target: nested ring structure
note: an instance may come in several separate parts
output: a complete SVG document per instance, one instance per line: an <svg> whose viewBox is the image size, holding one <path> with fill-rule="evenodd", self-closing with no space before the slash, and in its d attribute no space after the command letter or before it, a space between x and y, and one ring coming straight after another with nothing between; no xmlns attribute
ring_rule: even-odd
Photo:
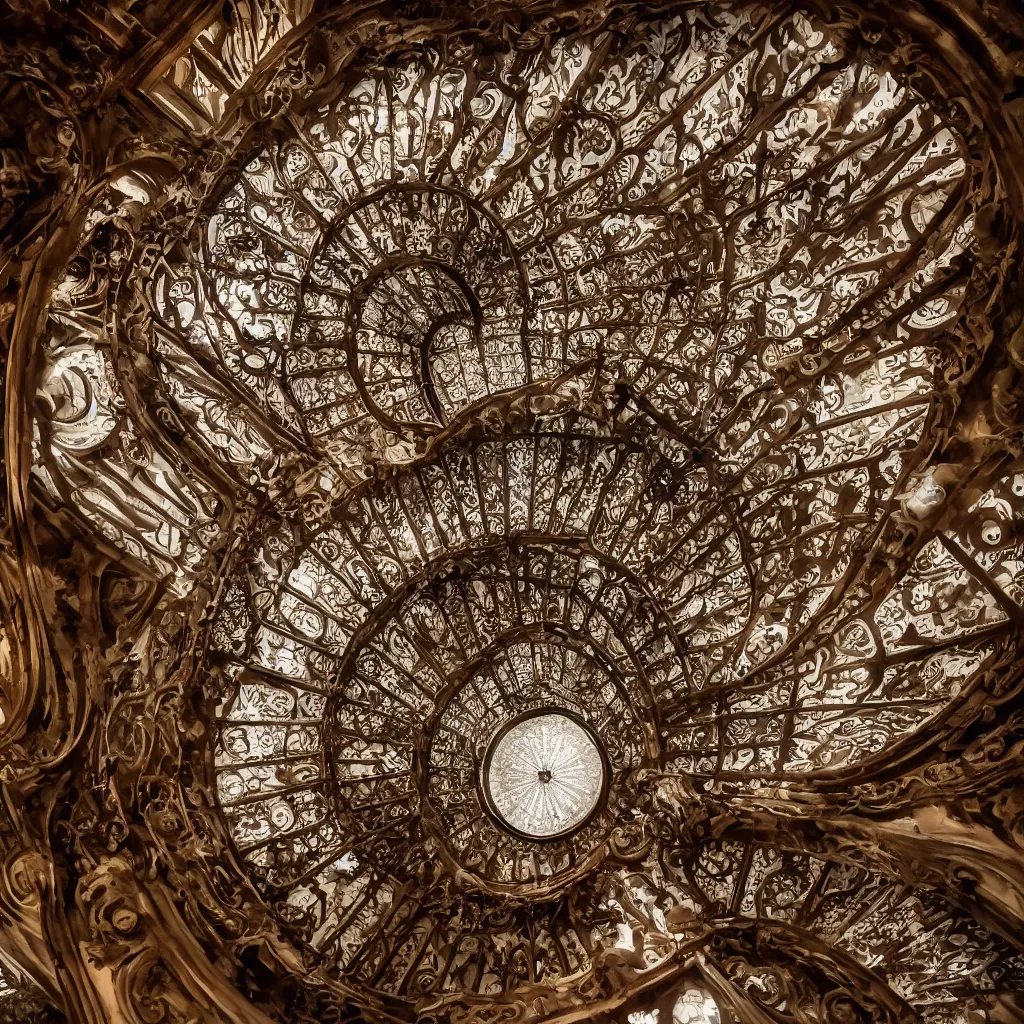
<svg viewBox="0 0 1024 1024"><path fill-rule="evenodd" d="M965 567L998 556L981 542L933 537L904 565L903 512L931 515L943 489L922 476L968 375L958 323L981 303L991 274L974 247L978 147L949 109L893 72L890 60L815 15L740 4L634 21L610 35L566 31L549 48L515 40L503 51L439 40L361 63L359 76L299 134L255 156L211 219L202 251L155 286L160 322L153 350L182 413L247 481L286 435L329 465L301 518L265 520L224 592L210 640L216 654L217 780L222 814L256 888L342 978L369 990L415 1001L507 997L601 976L600 956L620 957L622 935L644 933L707 878L706 905L759 913L792 894L806 862L722 847L684 878L663 793L679 779L779 787L868 763L944 712L999 657L1010 592L991 593L1014 569ZM480 768L498 731L540 707L573 713L592 729L606 758L606 797L550 839L489 809ZM640 955L649 967L677 951L661 927ZM807 891L838 898L815 877ZM725 880L754 877L749 894ZM880 554L894 570L877 579Z"/></svg>

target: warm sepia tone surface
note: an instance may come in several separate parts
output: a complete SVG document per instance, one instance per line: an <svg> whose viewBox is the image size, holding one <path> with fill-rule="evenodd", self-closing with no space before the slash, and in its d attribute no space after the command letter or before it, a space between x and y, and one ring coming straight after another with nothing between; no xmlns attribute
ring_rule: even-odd
<svg viewBox="0 0 1024 1024"><path fill-rule="evenodd" d="M1006 1024L1024 1019L1024 659L1024 352L1019 255L1024 198L1024 20L1007 4L846 4L537 2L333 5L315 0L142 1L124 6L20 4L3 27L0 220L5 226L6 502L2 553L4 865L0 894L0 1010L15 1019L152 1024L376 1022L683 1024Z"/></svg>
<svg viewBox="0 0 1024 1024"><path fill-rule="evenodd" d="M501 825L535 839L549 839L577 830L593 811L601 798L605 775L600 746L584 728L567 715L545 710L539 714L513 722L496 735L484 764L482 784Z"/></svg>

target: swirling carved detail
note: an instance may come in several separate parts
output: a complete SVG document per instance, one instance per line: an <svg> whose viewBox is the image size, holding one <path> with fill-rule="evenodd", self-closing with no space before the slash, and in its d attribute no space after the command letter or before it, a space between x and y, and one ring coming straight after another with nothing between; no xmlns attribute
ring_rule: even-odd
<svg viewBox="0 0 1024 1024"><path fill-rule="evenodd" d="M1020 924L1019 632L1022 614L1016 225L1023 151L1012 115L1012 19L970 2L894 9L885 26L851 4L802 12L716 4L654 9L548 4L466 20L464 11L316 11L299 2L232 0L192 27L161 28L162 5L135 3L120 28L87 2L59 15L73 42L56 46L24 11L0 54L37 110L34 131L0 125L0 209L17 258L0 301L0 325L11 332L7 443L12 541L0 554L8 802L33 848L0 877L4 914L42 915L73 1011L96 1023L116 1009L126 1021L263 1020L260 1009L304 1023L363 1016L468 1021L692 1015L816 1022L991 1015L1018 970L1007 950ZM552 698L595 728L613 770L601 812L560 846L531 847L493 821L458 835L463 796L492 716L510 720ZM890 941L892 924L924 939L907 955ZM956 49L969 21L974 60ZM556 663L573 685L545 684Z"/></svg>

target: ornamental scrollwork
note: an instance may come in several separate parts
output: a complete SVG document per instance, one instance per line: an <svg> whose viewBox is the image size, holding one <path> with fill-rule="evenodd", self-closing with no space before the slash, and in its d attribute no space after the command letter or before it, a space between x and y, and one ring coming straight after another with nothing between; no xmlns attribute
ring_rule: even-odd
<svg viewBox="0 0 1024 1024"><path fill-rule="evenodd" d="M940 18L913 4L884 24L856 3L467 4L342 6L283 0L197 4L195 25L148 0L126 8L19 12L23 41L0 47L13 101L28 95L48 116L0 132L0 213L25 276L9 293L8 533L0 550L4 810L11 834L0 878L0 943L54 969L40 974L74 1020L136 1024L374 1022L688 1024L1006 1024L1024 1005L1021 668L1024 586L1019 294L1024 139L992 92L1011 78L1010 28L980 9ZM95 65L95 95L74 82L74 62ZM65 34L48 70L37 40ZM13 52L37 55L10 73Z"/></svg>

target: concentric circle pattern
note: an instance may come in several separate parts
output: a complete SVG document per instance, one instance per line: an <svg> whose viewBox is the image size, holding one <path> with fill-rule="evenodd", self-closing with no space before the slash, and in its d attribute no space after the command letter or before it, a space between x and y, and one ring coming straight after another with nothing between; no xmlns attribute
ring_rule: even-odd
<svg viewBox="0 0 1024 1024"><path fill-rule="evenodd" d="M573 831L589 817L601 799L605 772L600 750L588 731L564 713L550 711L534 715L512 723L497 735L485 761L483 780L487 795L500 820L512 830L533 839L546 839Z"/></svg>
<svg viewBox="0 0 1024 1024"><path fill-rule="evenodd" d="M528 382L523 330L526 286L504 230L484 205L450 186L395 185L382 188L350 206L345 215L320 240L301 285L301 311L293 329L301 351L309 352L310 366L320 365L316 354L336 347L344 352L359 398L380 421L396 428L417 430L446 423L467 405L494 391ZM344 266L347 289L338 292L335 272ZM322 417L311 408L307 420L319 433ZM306 374L298 372L301 387Z"/></svg>
<svg viewBox="0 0 1024 1024"><path fill-rule="evenodd" d="M896 78L885 60L809 13L692 3L681 12L583 31L566 27L545 43L513 32L502 48L469 34L360 57L339 83L337 98L251 158L209 219L201 255L168 269L156 286L154 358L189 429L260 499L218 601L209 668L218 732L214 763L225 824L260 896L331 977L380 998L444 1013L529 991L585 993L615 973L669 964L685 943L686 914L821 915L897 914L866 882L768 848L709 845L684 870L678 806L665 794L727 782L776 787L864 764L941 712L992 660L1005 608L978 584L971 616L957 621L919 595L953 558L941 545L907 555L907 519L934 499L921 472L948 419L966 366L953 328L985 286L974 270L971 150L952 116ZM295 502L274 504L284 477Z"/></svg>

